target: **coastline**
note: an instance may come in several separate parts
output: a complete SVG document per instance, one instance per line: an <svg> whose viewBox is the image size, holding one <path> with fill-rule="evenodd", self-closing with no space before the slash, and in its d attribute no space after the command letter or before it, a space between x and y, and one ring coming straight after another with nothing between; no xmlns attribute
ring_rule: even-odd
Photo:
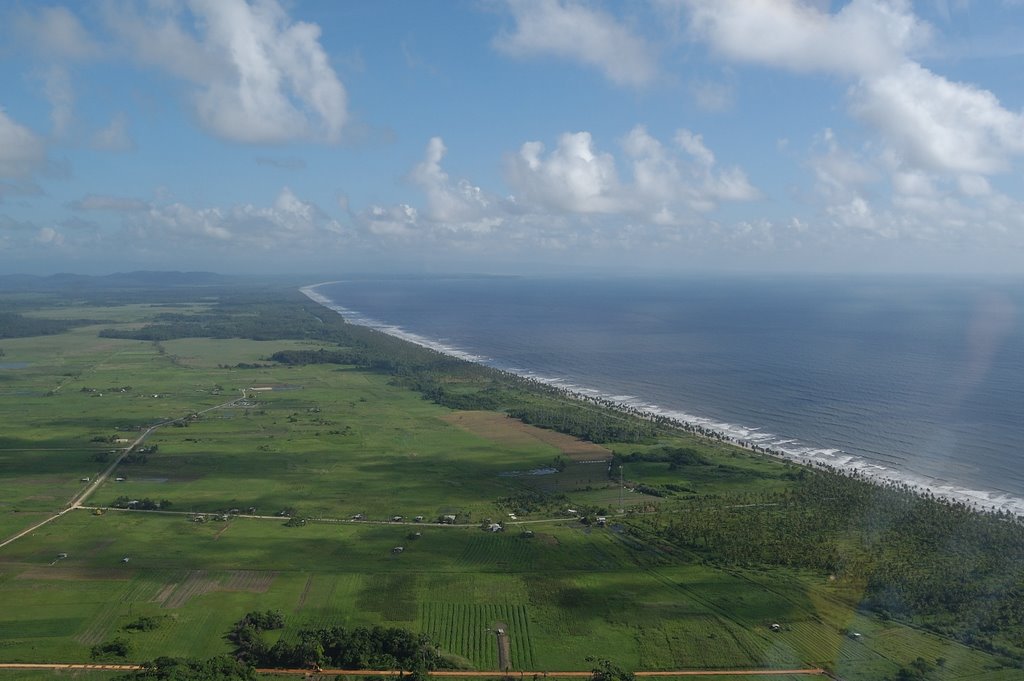
<svg viewBox="0 0 1024 681"><path fill-rule="evenodd" d="M572 384L564 380L540 376L528 371L506 369L495 365L494 360L447 345L406 330L397 325L381 322L344 307L316 291L319 287L341 281L327 281L300 287L299 291L311 300L342 316L349 323L374 329L383 333L446 355L485 366L557 390L566 396L648 420L663 422L670 426L758 453L799 464L857 476L880 485L904 486L920 494L930 495L966 505L978 512L1006 512L1024 519L1024 499L1004 492L959 487L949 482L910 472L887 467L837 449L816 448L796 440L761 431L759 428L726 423L649 403L630 395L610 395L594 389Z"/></svg>

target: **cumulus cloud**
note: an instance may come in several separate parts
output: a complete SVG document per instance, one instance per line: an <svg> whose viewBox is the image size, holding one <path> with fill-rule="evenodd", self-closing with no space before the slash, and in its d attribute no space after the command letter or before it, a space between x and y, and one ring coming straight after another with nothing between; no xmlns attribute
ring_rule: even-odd
<svg viewBox="0 0 1024 681"><path fill-rule="evenodd" d="M348 231L338 222L315 205L300 198L291 189L284 187L270 206L239 204L227 207L197 207L181 202L163 204L122 197L89 195L68 205L74 210L120 214L121 228L118 242L124 249L149 250L171 243L181 252L200 252L205 255L242 251L270 253L318 252L344 242Z"/></svg>
<svg viewBox="0 0 1024 681"><path fill-rule="evenodd" d="M672 148L650 135L643 126L637 126L621 141L624 154L623 164L630 168L632 179L620 180L615 158L609 153L596 150L589 132L565 133L559 138L557 147L546 155L543 143L529 142L507 160L507 175L521 205L563 213L580 214L630 215L658 224L674 224L684 220L689 213L710 211L721 201L740 201L754 199L759 195L740 168L718 169L713 153L705 146L702 137L687 130L677 131Z"/></svg>
<svg viewBox="0 0 1024 681"><path fill-rule="evenodd" d="M536 205L555 210L574 213L612 213L623 209L614 158L608 153L595 151L590 132L583 131L575 133L565 133L560 136L556 148L545 156L545 146L539 140L524 143L518 153L508 158L507 165L508 180L522 198Z"/></svg>
<svg viewBox="0 0 1024 681"><path fill-rule="evenodd" d="M952 82L912 62L906 62L887 73L863 80L850 91L854 113L880 129L890 144L904 154L908 162L931 169L958 172L990 174L1008 169L1010 156L1024 153L1024 116L1006 110L992 93L969 84Z"/></svg>
<svg viewBox="0 0 1024 681"><path fill-rule="evenodd" d="M821 10L818 5L797 0L682 0L691 10L690 30L697 37L708 42L717 51L729 58L807 72L820 71L858 76L868 73L885 71L894 63L901 61L907 52L925 44L931 37L931 27L914 16L905 0L854 0L834 14Z"/></svg>
<svg viewBox="0 0 1024 681"><path fill-rule="evenodd" d="M656 61L651 48L641 37L610 14L572 0L510 0L508 4L516 22L515 31L498 35L493 42L494 47L502 53L516 57L549 56L564 58L597 68L610 80L618 85L641 86L650 83L656 76Z"/></svg>
<svg viewBox="0 0 1024 681"><path fill-rule="evenodd" d="M356 222L368 233L377 237L426 240L488 234L504 224L509 216L509 206L506 201L496 199L465 178L454 183L441 165L447 150L442 137L433 137L428 141L423 160L410 171L407 179L425 194L426 208L421 211L405 203L389 206L374 205L355 215ZM349 211L347 196L340 199L343 210Z"/></svg>
<svg viewBox="0 0 1024 681"><path fill-rule="evenodd" d="M715 51L731 59L779 67L798 72L816 71L852 78L849 94L851 112L878 130L889 146L909 164L925 169L958 173L989 174L1008 170L1011 157L1024 153L1024 115L1006 110L991 92L970 84L954 82L928 70L912 58L916 51L926 46L934 31L914 14L908 0L853 0L833 14L820 8L819 4L790 0L748 2L744 0L680 0L690 11L689 30L693 36L708 43Z"/></svg>
<svg viewBox="0 0 1024 681"><path fill-rule="evenodd" d="M316 139L337 143L347 119L347 95L319 41L321 29L313 23L293 22L276 0L258 0L251 5L242 0L191 0L186 8L176 3L167 3L162 10L153 8L145 16L125 7L109 13L108 22L137 57L194 84L193 101L198 119L208 130L224 138L242 143L276 143L299 139Z"/></svg>

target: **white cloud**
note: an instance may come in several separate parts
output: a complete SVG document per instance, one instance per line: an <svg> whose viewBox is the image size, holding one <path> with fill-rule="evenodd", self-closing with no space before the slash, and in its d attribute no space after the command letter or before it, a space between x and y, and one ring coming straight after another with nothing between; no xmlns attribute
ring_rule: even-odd
<svg viewBox="0 0 1024 681"><path fill-rule="evenodd" d="M933 33L930 25L916 17L908 0L853 0L834 13L799 0L681 0L690 10L690 34L709 43L715 51L731 59L779 67L798 72L816 71L852 78L849 94L851 112L877 129L889 146L908 164L924 169L957 173L988 174L1009 170L1011 158L1024 154L1024 116L1004 108L993 93L970 84L953 82L924 68L912 58L915 51L926 46Z"/></svg>
<svg viewBox="0 0 1024 681"><path fill-rule="evenodd" d="M35 241L40 244L51 246L59 247L64 244L64 236L51 226L45 226L47 227L40 228L36 234Z"/></svg>
<svg viewBox="0 0 1024 681"><path fill-rule="evenodd" d="M691 10L690 29L693 35L710 43L716 51L730 58L806 72L819 71L857 76L886 70L894 63L901 61L906 53L926 43L931 35L931 27L914 16L906 0L853 0L833 15L814 6L797 0L682 0Z"/></svg>
<svg viewBox="0 0 1024 681"><path fill-rule="evenodd" d="M501 34L494 39L493 46L501 52L514 57L553 56L568 59L598 68L610 80L619 85L641 86L650 83L655 77L657 69L652 49L643 39L611 15L585 4L568 0L509 0L509 7L515 17L516 27L514 32Z"/></svg>
<svg viewBox="0 0 1024 681"><path fill-rule="evenodd" d="M441 137L434 137L429 141L425 154L425 159L413 169L410 179L427 194L427 211L426 216L429 220L451 226L460 226L466 228L488 228L493 225L493 219L486 220L483 224L479 223L491 211L492 203L480 188L465 180L452 184L447 173L441 168L441 162L447 150Z"/></svg>
<svg viewBox="0 0 1024 681"><path fill-rule="evenodd" d="M230 249L249 249L262 252L296 253L306 250L317 252L332 245L336 245L346 238L345 228L313 204L303 201L291 189L284 187L270 207L240 204L225 208L219 207L198 208L179 202L164 205L150 204L112 197L86 197L74 208L122 212L126 238L136 245L174 243L176 248L188 251L236 252Z"/></svg>
<svg viewBox="0 0 1024 681"><path fill-rule="evenodd" d="M46 161L46 147L42 140L28 129L11 119L1 107L0 110L0 178L23 179L27 178L44 165Z"/></svg>
<svg viewBox="0 0 1024 681"><path fill-rule="evenodd" d="M400 204L396 206L386 207L374 205L359 216L359 220L372 235L388 237L398 236L403 237L414 235L418 233L417 225L418 213L415 208L407 204Z"/></svg>
<svg viewBox="0 0 1024 681"><path fill-rule="evenodd" d="M519 205L535 211L552 211L556 213L633 216L655 224L680 224L693 220L693 213L711 211L722 201L742 201L757 198L759 194L739 168L718 169L713 153L704 145L702 137L687 130L678 131L674 139L675 149L668 147L648 133L644 126L636 126L622 141L624 163L631 171L631 182L620 180L615 159L611 154L596 150L589 132L565 133L559 139L558 146L545 156L541 142L529 142L523 145L518 154L507 158L507 178L516 191Z"/></svg>
<svg viewBox="0 0 1024 681"><path fill-rule="evenodd" d="M507 178L521 198L540 207L561 212L580 213L613 213L623 209L614 158L609 154L595 151L590 133L582 132L561 134L556 148L544 158L545 146L539 141L524 143L519 152L507 159Z"/></svg>
<svg viewBox="0 0 1024 681"><path fill-rule="evenodd" d="M89 142L93 148L106 151L119 152L131 151L135 148L135 144L128 131L128 120L126 114L118 113L112 119L109 125L95 132Z"/></svg>
<svg viewBox="0 0 1024 681"><path fill-rule="evenodd" d="M144 17L132 11L110 11L108 21L139 58L195 84L194 102L199 121L210 131L229 140L246 143L274 143L300 139L318 139L337 143L347 118L347 95L319 41L321 28L313 24L293 21L275 0L259 0L251 5L241 0L191 0L188 13L173 2L165 12L154 9Z"/></svg>
<svg viewBox="0 0 1024 681"><path fill-rule="evenodd" d="M23 43L46 58L57 59L85 59L98 56L101 52L100 46L87 32L73 13L64 6L43 7L34 15L27 12L22 13L14 18L15 33Z"/></svg>
<svg viewBox="0 0 1024 681"><path fill-rule="evenodd" d="M992 93L968 84L952 82L912 62L907 62L883 75L864 80L851 91L853 112L877 127L892 146L906 156L907 161L919 166L936 170L987 174L1008 170L1010 156L1024 153L1024 116L1006 110Z"/></svg>
<svg viewBox="0 0 1024 681"><path fill-rule="evenodd" d="M62 66L52 66L44 78L44 93L51 105L51 113L52 135L56 138L62 138L67 134L73 121L74 93L68 73Z"/></svg>

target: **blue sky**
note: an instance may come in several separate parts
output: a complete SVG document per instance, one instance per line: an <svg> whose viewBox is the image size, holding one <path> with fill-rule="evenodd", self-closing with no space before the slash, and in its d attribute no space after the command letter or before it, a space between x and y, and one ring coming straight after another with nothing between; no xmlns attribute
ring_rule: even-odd
<svg viewBox="0 0 1024 681"><path fill-rule="evenodd" d="M6 3L0 10L0 270L7 272L106 272L136 269L204 269L224 272L471 271L475 272L940 271L1024 274L1024 0L850 0L667 0L607 2L469 0L446 2L278 2L274 0L111 0L92 3Z"/></svg>

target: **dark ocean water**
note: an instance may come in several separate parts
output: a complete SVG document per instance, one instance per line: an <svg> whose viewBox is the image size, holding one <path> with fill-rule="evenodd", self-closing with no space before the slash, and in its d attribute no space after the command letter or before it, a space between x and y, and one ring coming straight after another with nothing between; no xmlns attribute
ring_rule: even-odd
<svg viewBox="0 0 1024 681"><path fill-rule="evenodd" d="M792 457L820 461L930 488L940 493L1024 513L1024 282L899 279L882 280L821 278L625 280L504 278L357 280L320 285L313 292L352 320L494 366L719 429L731 435L788 452Z"/></svg>

